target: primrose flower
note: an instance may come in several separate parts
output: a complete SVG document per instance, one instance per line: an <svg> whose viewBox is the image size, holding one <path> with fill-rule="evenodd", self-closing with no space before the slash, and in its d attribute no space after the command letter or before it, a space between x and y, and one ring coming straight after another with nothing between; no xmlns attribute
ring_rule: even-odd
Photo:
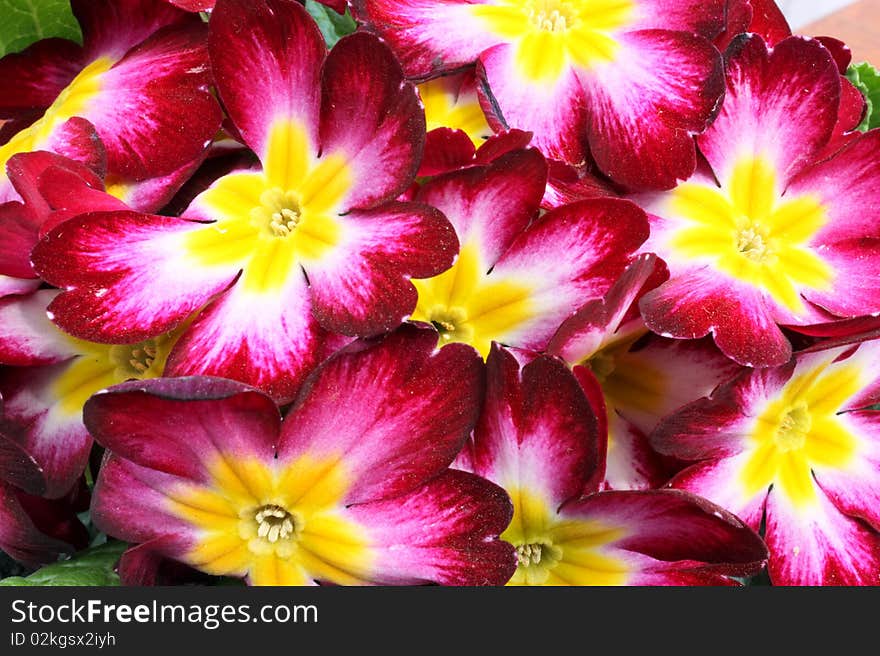
<svg viewBox="0 0 880 656"><path fill-rule="evenodd" d="M646 489L658 487L668 481L669 473L647 441L647 436L661 418L689 402L708 394L720 383L734 376L741 368L704 340L671 340L650 334L638 313L637 302L639 297L665 280L668 272L655 255L645 254L635 259L612 286L604 297L588 302L562 324L547 346L546 352L567 362L587 394L598 384L604 401L604 414L599 421L608 434L608 449L603 487L610 489Z"/></svg>
<svg viewBox="0 0 880 656"><path fill-rule="evenodd" d="M831 55L817 40L789 37L770 49L756 35L744 35L736 39L727 52L727 95L717 120L696 140L712 171L704 170L673 190L639 199L651 219L651 235L642 250L658 254L670 268L670 280L641 298L640 309L650 330L675 338L698 338L711 333L718 347L731 359L748 366L782 365L790 359L793 348L778 325L804 326L880 312L880 231L874 218L880 175L876 162L880 132L874 131L858 136L830 158L818 160L837 126L841 78Z"/></svg>
<svg viewBox="0 0 880 656"><path fill-rule="evenodd" d="M438 276L415 281L419 299L411 319L431 323L439 330L442 341L471 343L485 358L489 352L492 341L529 349L541 350L561 323L588 299L601 297L623 271L633 253L647 236L647 222L641 210L631 202L614 198L596 198L566 205L537 216L548 174L544 158L534 149L511 151L486 165L471 167L432 178L418 192L417 199L440 209L454 226L461 246L455 265Z"/></svg>
<svg viewBox="0 0 880 656"><path fill-rule="evenodd" d="M356 16L393 46L409 76L423 80L477 64L481 102L491 126L496 129L516 128L534 133L533 144L549 158L578 166L593 158L603 172L617 182L632 188L669 188L692 173L696 162L692 134L706 128L723 90L720 55L710 42L724 27L725 2L721 0L479 0L361 0L354 4Z"/></svg>
<svg viewBox="0 0 880 656"><path fill-rule="evenodd" d="M16 153L47 149L79 160L97 133L106 151L108 185L115 194L130 201L142 197L134 189L148 180L151 190L141 209L154 211L162 201L165 184L179 183L195 166L220 124L220 110L210 91L210 76L206 48L207 29L200 19L159 0L72 0L71 7L82 29L84 46L62 39L42 39L20 53L10 54L0 60L0 118L11 119L12 135L0 148L0 201L17 199L6 175L6 162Z"/></svg>
<svg viewBox="0 0 880 656"><path fill-rule="evenodd" d="M180 219L126 212L100 212L74 218L50 233L35 249L32 259L42 278L66 291L50 306L55 322L67 332L90 341L132 343L173 330L196 310L204 309L179 340L169 359L167 375L207 374L236 379L266 390L279 402L289 401L306 374L316 365L326 330L349 335L375 335L395 328L413 311L417 294L409 278L434 276L450 266L458 249L453 229L436 208L393 200L412 183L424 142L424 116L414 87L406 82L391 52L374 36L358 32L339 41L328 56L321 32L303 8L292 0L257 1L219 0L212 14L209 50L220 97L243 140L257 153L263 168L240 169L222 177L195 199Z"/></svg>
<svg viewBox="0 0 880 656"><path fill-rule="evenodd" d="M757 534L728 512L699 497L676 490L598 491L604 475L604 441L595 409L568 368L558 359L508 351L495 344L487 362L488 377L486 399L472 440L455 464L505 487L514 503L513 520L500 537L515 546L519 563L510 583L516 585L729 585L736 583L727 577L757 573L767 556L767 549Z"/></svg>
<svg viewBox="0 0 880 656"><path fill-rule="evenodd" d="M766 541L770 549L769 574L774 585L878 585L880 578L880 413L868 408L880 400L877 364L880 355L880 342L872 342L804 353L782 367L749 371L664 420L650 438L658 451L694 463L675 477L670 485L704 496L738 515L755 529L766 523Z"/></svg>
<svg viewBox="0 0 880 656"><path fill-rule="evenodd" d="M98 442L109 449L94 490L92 518L107 533L210 574L243 577L252 585L359 584L502 584L512 575L515 565L513 547L497 539L511 518L510 500L500 488L472 474L447 469L475 424L482 392L483 370L479 356L468 346L450 345L437 350L437 334L431 329L403 326L378 344L355 343L312 373L283 422L273 401L264 394L232 381L200 377L169 379L124 384L93 397L84 408L85 423Z"/></svg>
<svg viewBox="0 0 880 656"><path fill-rule="evenodd" d="M0 367L0 393L3 399L3 412L0 420L0 448L6 455L0 461L0 476L30 493L52 498L65 494L84 471L92 446L92 440L82 422L82 406L93 393L126 380L155 378L162 375L170 351L180 332L157 335L132 344L100 344L74 338L57 329L49 320L46 309L60 290L43 289L26 296L9 296L0 300L0 364L9 366Z"/></svg>

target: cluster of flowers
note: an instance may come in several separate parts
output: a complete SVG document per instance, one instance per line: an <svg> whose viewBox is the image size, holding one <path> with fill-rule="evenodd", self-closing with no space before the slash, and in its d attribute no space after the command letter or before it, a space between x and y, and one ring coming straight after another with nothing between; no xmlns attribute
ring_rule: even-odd
<svg viewBox="0 0 880 656"><path fill-rule="evenodd" d="M124 584L145 584L221 574L256 584L416 584L737 585L764 571L774 585L880 584L880 413L880 233L880 131L859 132L865 99L844 75L851 55L837 39L793 36L773 0L359 0L332 6L355 17L358 28L330 48L310 14L294 0L72 0L84 44L49 38L0 60L0 479L0 548L32 566L83 548L88 534L75 513L86 508L99 530L130 545L117 566Z"/></svg>

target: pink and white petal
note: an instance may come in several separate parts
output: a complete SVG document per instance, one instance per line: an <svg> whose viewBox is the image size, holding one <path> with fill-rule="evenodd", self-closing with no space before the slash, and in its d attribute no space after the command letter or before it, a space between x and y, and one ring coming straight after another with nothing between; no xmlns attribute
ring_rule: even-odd
<svg viewBox="0 0 880 656"><path fill-rule="evenodd" d="M624 535L614 542L614 551L626 559L625 552L645 555L668 564L678 561L682 569L695 569L740 576L760 570L767 557L767 547L755 531L740 519L721 507L695 495L678 490L607 491L569 502L560 509L559 516L583 518L623 530Z"/></svg>
<svg viewBox="0 0 880 656"><path fill-rule="evenodd" d="M846 515L863 519L876 530L880 532L880 412L867 410L838 414L837 419L848 433L856 438L856 455L846 466L833 466L816 462L811 465L817 484L836 508Z"/></svg>
<svg viewBox="0 0 880 656"><path fill-rule="evenodd" d="M516 557L513 546L498 538L510 522L513 512L509 497L503 489L475 475L460 471L448 470L424 485L408 493L382 501L354 505L346 509L345 517L362 526L368 537L371 565L363 577L379 585L413 585L431 583L462 586L501 585L507 582L516 568Z"/></svg>
<svg viewBox="0 0 880 656"><path fill-rule="evenodd" d="M49 151L83 164L102 177L105 172L107 160L104 148L93 125L88 121L79 117L74 117L55 127L45 137L38 140L34 145L34 149L40 151ZM20 181L11 182L16 173L11 168L17 156L25 153L14 152L6 166L0 173L0 202L23 199L27 189L16 189L13 185L18 185ZM26 199L33 202L33 196ZM8 169L11 177L6 175Z"/></svg>
<svg viewBox="0 0 880 656"><path fill-rule="evenodd" d="M533 82L519 72L517 48L510 44L501 44L481 53L477 68L479 100L490 126L496 131L515 129L533 133L531 145L537 148L549 159L561 160L574 165L580 165L588 159L589 149L583 127L587 119L586 99L575 69L568 64L553 80Z"/></svg>
<svg viewBox="0 0 880 656"><path fill-rule="evenodd" d="M9 54L0 59L0 118L18 118L21 114L33 111L43 111L53 103L59 94L74 78L83 67L81 46L69 40L57 38L40 39L21 52Z"/></svg>
<svg viewBox="0 0 880 656"><path fill-rule="evenodd" d="M476 422L483 393L483 361L474 349L462 344L451 344L437 350L437 335L434 330L413 325L405 325L379 342L357 342L333 356L310 377L284 421L278 450L280 459L292 461L303 455L318 459L332 458L342 464L351 477L351 485L341 503L358 503L388 498L409 492L444 470L453 460Z"/></svg>
<svg viewBox="0 0 880 656"><path fill-rule="evenodd" d="M200 22L190 27L158 33L129 52L100 78L101 90L82 115L94 124L106 149L109 171L117 177L136 180L167 175L199 156L211 141L220 127L221 111L210 89L211 80L206 43L207 27Z"/></svg>
<svg viewBox="0 0 880 656"><path fill-rule="evenodd" d="M308 278L315 319L327 330L348 335L369 336L389 331L401 324L414 311L418 295L409 278L427 278L443 272L452 265L458 250L458 241L451 225L441 213L432 207L418 203L404 203L390 202L371 210L356 210L333 219L341 225L341 242L323 257L302 263Z"/></svg>
<svg viewBox="0 0 880 656"><path fill-rule="evenodd" d="M38 244L32 253L32 263L45 281L67 290L55 299L49 308L54 322L67 332L90 341L113 343L134 343L171 330L230 284L240 269L234 263L227 266L204 266L190 256L185 247L186 240L193 232L204 228L204 224L175 218L129 212L104 212L79 216L58 226Z"/></svg>
<svg viewBox="0 0 880 656"><path fill-rule="evenodd" d="M36 222L30 209L21 203L13 201L0 204L0 274L17 278L32 278L36 277L30 262L30 252L38 239Z"/></svg>
<svg viewBox="0 0 880 656"><path fill-rule="evenodd" d="M669 475L659 456L652 448L644 432L620 415L618 411L612 410L607 419L608 429L608 449L605 476L602 489L627 490L656 489L668 481Z"/></svg>
<svg viewBox="0 0 880 656"><path fill-rule="evenodd" d="M190 15L170 5L162 0L70 0L73 12L82 29L84 46L87 55L92 58L106 56L118 59L128 51L148 38L155 32L165 27L194 24L199 21L198 17Z"/></svg>
<svg viewBox="0 0 880 656"><path fill-rule="evenodd" d="M707 40L692 34L662 30L643 30L619 35L620 53L615 61L591 71L578 73L584 87L589 118L588 129L591 154L601 171L616 182L631 189L669 189L692 174L696 166L696 154L692 134L705 130L723 93L723 69L720 55Z"/></svg>
<svg viewBox="0 0 880 656"><path fill-rule="evenodd" d="M754 420L768 401L777 397L794 372L794 363L782 367L745 370L734 379L714 390L710 397L698 398L660 421L651 434L651 444L659 453L690 461L712 458L731 458L744 452L748 446Z"/></svg>
<svg viewBox="0 0 880 656"><path fill-rule="evenodd" d="M344 37L336 44L326 59L322 73L320 144L322 155L339 155L345 158L347 168L353 179L351 186L341 203L343 209L374 207L383 201L397 198L413 181L423 153L426 126L424 111L414 85L405 81L401 67L388 46L373 35L361 32Z"/></svg>
<svg viewBox="0 0 880 656"><path fill-rule="evenodd" d="M716 344L725 355L742 365L761 367L782 365L790 359L792 351L790 342L777 325L775 313L780 309L752 287L720 275L710 267L692 266L642 297L639 304L646 325L654 332L665 337L680 339L695 339L711 333Z"/></svg>
<svg viewBox="0 0 880 656"><path fill-rule="evenodd" d="M316 153L320 96L320 70L326 54L325 42L314 21L300 4L292 0L225 0L211 14L209 44L211 63L219 94L228 114L244 141L255 151L262 161L266 162L270 130L276 121L295 121L304 129Z"/></svg>
<svg viewBox="0 0 880 656"><path fill-rule="evenodd" d="M19 296L0 299L0 363L5 365L28 366L56 363L66 360L78 354L75 343L64 335L52 324L47 315L46 308L59 291L44 289L27 296Z"/></svg>
<svg viewBox="0 0 880 656"><path fill-rule="evenodd" d="M99 529L112 537L131 543L146 543L156 540L154 547L161 547L161 553L166 556L180 558L195 544L198 537L194 527L171 512L171 495L175 487L187 484L187 480L162 472L143 467L114 454L110 454L103 462L95 485L90 511L92 520Z"/></svg>
<svg viewBox="0 0 880 656"><path fill-rule="evenodd" d="M36 278L32 279L21 279L0 274L0 299L10 295L27 294L39 288L43 281Z"/></svg>
<svg viewBox="0 0 880 656"><path fill-rule="evenodd" d="M767 501L766 520L766 540L771 554L768 569L773 585L800 586L835 585L839 586L880 585L880 533L855 519L842 513L817 488L816 501L805 508L795 508L781 491L771 490Z"/></svg>
<svg viewBox="0 0 880 656"><path fill-rule="evenodd" d="M68 398L59 396L55 383L78 359L43 367L5 368L0 377L0 393L4 401L3 416L0 420L0 432L5 440L17 446L32 462L21 462L22 466L4 470L1 476L32 494L53 498L65 495L82 474L88 461L92 440L82 423L81 408L72 406ZM9 463L6 457L11 447L7 444L0 448L5 454L0 460L6 467Z"/></svg>
<svg viewBox="0 0 880 656"><path fill-rule="evenodd" d="M606 447L604 434L600 435L597 418L578 381L560 360L543 355L522 367L513 355L495 343L487 361L487 385L485 402L474 435L472 458L473 472L509 490L526 490L542 499L549 507L556 508L569 499L597 490L595 482L602 480Z"/></svg>
<svg viewBox="0 0 880 656"><path fill-rule="evenodd" d="M536 149L514 151L497 159L487 166L477 166L433 178L421 187L416 199L439 209L451 222L461 243L478 247L483 271L489 270L537 214L547 177L547 167L544 159Z"/></svg>
<svg viewBox="0 0 880 656"><path fill-rule="evenodd" d="M817 41L800 37L785 39L770 51L759 36L751 34L738 36L725 53L726 93L717 118L697 140L701 153L705 156L723 187L729 186L735 166L745 157L762 157L770 161L776 174L780 194L792 178L813 162L830 139L836 121L840 97L840 75L828 51ZM810 89L806 95L801 89Z"/></svg>
<svg viewBox="0 0 880 656"><path fill-rule="evenodd" d="M880 175L875 164L877 150L880 146L880 130L873 130L860 136L833 157L814 166L792 181L786 193L795 197L803 195L811 196L820 202L827 215L827 222L814 236L810 243L812 248L821 248L841 241L880 237L880 228L869 218L880 206L877 190L880 183Z"/></svg>
<svg viewBox="0 0 880 656"><path fill-rule="evenodd" d="M473 16L473 4L483 4L482 0L473 3L462 0L356 0L353 5L354 16L372 31L380 35L394 50L409 78L423 79L463 68L474 63L482 52L497 44L502 40L487 29L484 21Z"/></svg>
<svg viewBox="0 0 880 656"><path fill-rule="evenodd" d="M712 41L724 29L726 5L725 0L636 0L635 20L627 25L627 29L635 30L648 29L660 29L694 33Z"/></svg>
<svg viewBox="0 0 880 656"><path fill-rule="evenodd" d="M562 324L547 346L548 353L560 356L570 364L576 364L593 355L604 345L613 339L618 331L624 318L633 304L644 291L645 284L655 275L657 268L662 266L662 262L653 254L645 253L638 256L625 270L603 298L588 302Z"/></svg>
<svg viewBox="0 0 880 656"><path fill-rule="evenodd" d="M119 199L120 203L136 211L148 213L160 212L175 196L188 181L205 160L207 150L190 161L186 162L170 173L138 181L118 180L114 183L111 177L110 188ZM108 208L95 208L104 211ZM163 215L169 213L162 210Z"/></svg>
<svg viewBox="0 0 880 656"><path fill-rule="evenodd" d="M325 334L313 316L313 305L302 269L294 268L282 289L263 293L249 290L240 282L208 306L185 331L171 351L165 370L166 375L179 376L203 375L224 377L242 382L262 390L280 404L292 400L305 377L319 363L318 355Z"/></svg>
<svg viewBox="0 0 880 656"><path fill-rule="evenodd" d="M627 403L624 394L616 397L618 411L645 433L650 433L661 419L688 403L700 398L709 396L718 385L732 379L744 369L722 354L710 340L673 340L652 335L618 358L618 370L627 370L637 379L640 371L650 378L654 378L654 385L659 391L646 397L633 397L633 403Z"/></svg>
<svg viewBox="0 0 880 656"><path fill-rule="evenodd" d="M105 147L95 127L90 121L80 117L73 117L53 130L46 140L38 145L38 149L49 151L81 163L101 177L107 172L108 158Z"/></svg>
<svg viewBox="0 0 880 656"><path fill-rule="evenodd" d="M643 211L628 201L608 198L579 201L545 213L520 234L494 267L491 276L496 279L518 281L532 290L530 301L534 307L534 317L498 339L503 343L536 350L542 350L564 320L587 301L603 296L622 273L629 262L632 254L647 237L648 225Z"/></svg>
<svg viewBox="0 0 880 656"><path fill-rule="evenodd" d="M740 482L741 473L751 454L740 454L735 456L718 460L707 460L690 466L678 474L670 481L669 486L676 489L685 490L719 505L734 514L754 530L760 529L764 515L768 489L762 489L751 495Z"/></svg>
<svg viewBox="0 0 880 656"><path fill-rule="evenodd" d="M16 560L31 566L54 562L63 554L73 554L74 545L66 541L50 536L40 530L21 503L19 491L7 482L0 481L0 548Z"/></svg>
<svg viewBox="0 0 880 656"><path fill-rule="evenodd" d="M84 423L99 444L138 467L197 482L209 482L208 470L220 461L227 461L234 472L234 463L250 459L271 460L280 429L280 415L276 406L266 395L245 385L229 380L204 377L163 378L124 383L95 394L86 402L83 412Z"/></svg>
<svg viewBox="0 0 880 656"><path fill-rule="evenodd" d="M870 237L866 236L855 237L817 247L822 259L834 272L834 277L827 290L804 289L803 296L820 307L840 317L854 317L870 314L876 315L880 310L880 237Z"/></svg>

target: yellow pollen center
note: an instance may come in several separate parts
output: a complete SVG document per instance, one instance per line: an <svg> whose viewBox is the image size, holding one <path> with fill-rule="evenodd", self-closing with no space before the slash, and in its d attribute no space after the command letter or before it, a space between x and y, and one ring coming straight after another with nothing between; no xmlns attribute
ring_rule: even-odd
<svg viewBox="0 0 880 656"><path fill-rule="evenodd" d="M288 511L280 505L268 504L257 509L253 515L257 528L257 536L273 544L283 540L291 540L296 538L300 527L298 520Z"/></svg>
<svg viewBox="0 0 880 656"><path fill-rule="evenodd" d="M778 304L796 315L805 312L805 306L801 297L803 290L829 290L835 273L812 244L814 237L828 221L827 211L818 198L808 195L782 194L774 163L765 157L743 157L734 167L723 187L701 182L685 182L670 193L669 213L681 222L669 241L674 256L688 261L703 260L723 273L764 292Z"/></svg>
<svg viewBox="0 0 880 656"><path fill-rule="evenodd" d="M301 208L296 193L289 191L285 191L279 188L271 188L262 193L260 197L260 205L251 210L251 219L254 226L259 229L267 231L271 236L284 238L292 234L301 220Z"/></svg>
<svg viewBox="0 0 880 656"><path fill-rule="evenodd" d="M545 568L551 568L561 559L562 551L560 547L555 546L548 542L535 542L537 543L521 544L516 547L517 562L519 566L527 568L542 566Z"/></svg>
<svg viewBox="0 0 880 656"><path fill-rule="evenodd" d="M812 425L811 415L805 403L793 408L784 415L775 436L776 447L783 452L793 451L803 448Z"/></svg>
<svg viewBox="0 0 880 656"><path fill-rule="evenodd" d="M575 23L576 19L576 14L563 2L548 2L544 1L528 9L528 17L531 23L540 30L551 32L562 32Z"/></svg>
<svg viewBox="0 0 880 656"><path fill-rule="evenodd" d="M748 227L738 233L736 247L739 252L744 256L755 262L761 263L767 261L771 255L766 237L763 232L759 227Z"/></svg>
<svg viewBox="0 0 880 656"><path fill-rule="evenodd" d="M111 347L109 353L110 361L116 365L116 372L119 378L123 380L148 377L148 373L155 363L159 352L157 341L153 339L149 339L134 345L115 345Z"/></svg>

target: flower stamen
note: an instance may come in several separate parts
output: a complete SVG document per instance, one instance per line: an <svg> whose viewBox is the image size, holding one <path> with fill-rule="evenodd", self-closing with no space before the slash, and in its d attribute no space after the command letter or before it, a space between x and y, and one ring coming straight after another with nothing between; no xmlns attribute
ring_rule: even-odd
<svg viewBox="0 0 880 656"><path fill-rule="evenodd" d="M267 504L257 509L254 513L254 520L258 527L257 535L273 544L281 540L287 540L295 537L298 530L298 524L293 515L283 507L275 504Z"/></svg>

